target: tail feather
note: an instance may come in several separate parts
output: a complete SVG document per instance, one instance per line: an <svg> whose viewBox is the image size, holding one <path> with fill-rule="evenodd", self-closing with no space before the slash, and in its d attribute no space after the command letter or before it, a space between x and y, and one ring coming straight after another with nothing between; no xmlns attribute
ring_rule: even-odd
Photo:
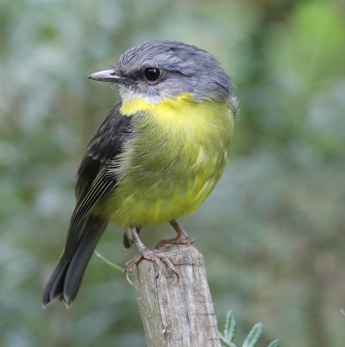
<svg viewBox="0 0 345 347"><path fill-rule="evenodd" d="M75 250L69 259L65 259L65 251L62 253L57 266L49 280L44 291L42 302L44 307L48 305L52 302L57 299L64 302L68 308L74 300L77 294L87 267L96 246L108 223L103 221L98 216L90 215L85 223Z"/></svg>
<svg viewBox="0 0 345 347"><path fill-rule="evenodd" d="M133 243L134 243L134 239L131 230L131 228L129 228L124 232L123 237L123 247L126 249L130 248ZM140 232L140 228L136 228L138 235Z"/></svg>
<svg viewBox="0 0 345 347"><path fill-rule="evenodd" d="M48 283L43 294L43 298L42 302L44 307L48 305L49 303L61 298L61 295L63 291L64 278L67 270L68 268L68 263L63 262L61 258L54 272L50 278Z"/></svg>

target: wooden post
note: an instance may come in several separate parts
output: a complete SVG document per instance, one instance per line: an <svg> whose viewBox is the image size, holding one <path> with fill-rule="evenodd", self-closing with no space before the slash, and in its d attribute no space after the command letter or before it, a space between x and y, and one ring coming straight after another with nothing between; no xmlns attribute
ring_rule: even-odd
<svg viewBox="0 0 345 347"><path fill-rule="evenodd" d="M164 268L159 278L159 267L151 261L143 260L133 269L133 279L141 316L143 323L148 347L220 347L216 320L209 290L203 257L194 246L177 246L167 251L166 254L174 265L179 275L179 280L169 269Z"/></svg>

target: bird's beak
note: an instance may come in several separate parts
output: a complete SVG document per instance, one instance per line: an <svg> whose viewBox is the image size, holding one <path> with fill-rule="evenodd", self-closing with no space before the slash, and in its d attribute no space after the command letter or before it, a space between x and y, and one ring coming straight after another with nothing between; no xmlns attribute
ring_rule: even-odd
<svg viewBox="0 0 345 347"><path fill-rule="evenodd" d="M103 70L105 71L101 71L90 74L88 77L90 79L98 81L111 82L116 83L123 78L114 70Z"/></svg>

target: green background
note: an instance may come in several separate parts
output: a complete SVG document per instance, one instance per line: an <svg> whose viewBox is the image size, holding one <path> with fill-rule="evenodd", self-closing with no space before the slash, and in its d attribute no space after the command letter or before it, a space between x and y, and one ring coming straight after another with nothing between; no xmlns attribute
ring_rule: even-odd
<svg viewBox="0 0 345 347"><path fill-rule="evenodd" d="M119 0L80 1L74 0L2 0L0 4L0 257L0 345L12 347L146 346L133 287L124 278L97 258L93 258L78 297L70 311L58 302L43 311L41 304L42 291L63 247L70 216L74 206L74 177L88 142L118 97L108 85L86 80L90 73L109 68L126 49L136 44L156 39L175 39L202 47L214 55L232 78L241 105L228 167L214 192L192 218L183 219L182 224L204 256L215 308L221 330L227 310L234 309L238 321L237 342L241 342L255 322L261 321L265 326L261 347L275 338L280 338L283 346L343 347L345 342L345 318L339 311L345 307L345 172L345 6L343 1L239 0L235 1ZM110 225L97 250L121 266L136 254L136 248L126 251L121 247L122 231ZM160 239L173 235L173 230L167 226L161 228L146 228L142 234L143 241L152 248Z"/></svg>

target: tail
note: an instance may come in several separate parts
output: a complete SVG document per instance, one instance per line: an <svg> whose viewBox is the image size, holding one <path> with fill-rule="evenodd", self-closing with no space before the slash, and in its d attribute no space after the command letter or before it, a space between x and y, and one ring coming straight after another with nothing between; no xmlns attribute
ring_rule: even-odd
<svg viewBox="0 0 345 347"><path fill-rule="evenodd" d="M81 223L80 239L78 241L75 246L74 252L69 256L64 249L60 258L57 266L50 278L45 288L43 295L42 304L45 307L57 299L58 300L63 301L67 308L72 304L77 294L85 272L92 255L97 244L107 225L107 222L102 221L100 218L94 215L89 215L84 223Z"/></svg>
<svg viewBox="0 0 345 347"><path fill-rule="evenodd" d="M128 228L125 232L123 236L123 247L126 249L130 248L133 243L134 243L134 239L131 230L131 228ZM136 229L138 234L140 233L140 228L137 227Z"/></svg>

